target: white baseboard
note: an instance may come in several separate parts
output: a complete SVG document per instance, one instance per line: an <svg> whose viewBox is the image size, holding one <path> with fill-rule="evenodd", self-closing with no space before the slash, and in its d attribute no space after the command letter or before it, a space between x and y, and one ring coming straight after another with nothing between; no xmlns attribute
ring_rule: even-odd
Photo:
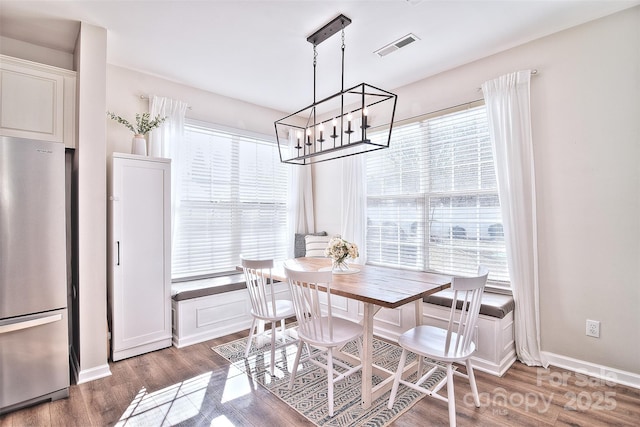
<svg viewBox="0 0 640 427"><path fill-rule="evenodd" d="M88 382L112 375L108 364L103 365L84 370L77 371L76 382L78 384Z"/></svg>
<svg viewBox="0 0 640 427"><path fill-rule="evenodd" d="M542 354L549 364L561 368L587 375L610 382L635 388L640 389L640 375L638 374L588 362L576 359L566 356L543 351Z"/></svg>

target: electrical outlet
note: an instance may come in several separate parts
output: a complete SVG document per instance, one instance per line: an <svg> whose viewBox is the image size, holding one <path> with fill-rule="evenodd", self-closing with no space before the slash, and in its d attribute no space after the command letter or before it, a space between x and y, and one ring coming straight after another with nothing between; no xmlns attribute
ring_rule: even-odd
<svg viewBox="0 0 640 427"><path fill-rule="evenodd" d="M589 336L597 338L601 337L600 336L600 321L586 319L586 335Z"/></svg>

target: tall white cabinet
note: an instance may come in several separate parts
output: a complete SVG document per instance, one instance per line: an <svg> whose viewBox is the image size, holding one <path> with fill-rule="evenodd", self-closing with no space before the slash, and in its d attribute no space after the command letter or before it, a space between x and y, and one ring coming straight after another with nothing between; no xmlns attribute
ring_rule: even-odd
<svg viewBox="0 0 640 427"><path fill-rule="evenodd" d="M112 160L110 199L109 303L111 318L111 352L113 361L172 346L170 260L171 194L170 160L114 152Z"/></svg>

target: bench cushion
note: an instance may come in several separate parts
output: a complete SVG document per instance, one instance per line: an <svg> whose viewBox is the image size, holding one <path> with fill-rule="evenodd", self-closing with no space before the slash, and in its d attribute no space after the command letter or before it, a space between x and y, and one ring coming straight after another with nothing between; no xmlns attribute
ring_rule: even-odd
<svg viewBox="0 0 640 427"><path fill-rule="evenodd" d="M512 296L510 295L485 292L483 294L480 312L481 314L501 319L514 310L515 304ZM451 307L453 296L453 291L448 289L433 294L423 298L424 302L447 307ZM458 301L458 309L461 309L462 305L462 301Z"/></svg>
<svg viewBox="0 0 640 427"><path fill-rule="evenodd" d="M173 300L179 301L207 296L244 289L246 289L244 273L240 273L231 275L199 280L177 283L173 283L171 287Z"/></svg>

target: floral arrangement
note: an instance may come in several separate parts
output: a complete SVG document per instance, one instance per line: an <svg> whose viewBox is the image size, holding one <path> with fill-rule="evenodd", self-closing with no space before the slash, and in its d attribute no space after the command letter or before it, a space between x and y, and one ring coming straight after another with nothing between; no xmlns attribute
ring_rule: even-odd
<svg viewBox="0 0 640 427"><path fill-rule="evenodd" d="M154 129L160 127L163 122L168 118L166 117L161 117L158 115L152 120L150 120L150 113L136 114L136 124L135 126L127 120L111 112L107 112L107 115L112 119L123 125L137 135L141 135L145 136L149 132Z"/></svg>
<svg viewBox="0 0 640 427"><path fill-rule="evenodd" d="M351 243L343 239L339 235L331 238L325 251L325 256L330 257L333 261L334 267L344 267L347 258L355 259L359 256L358 247L355 243Z"/></svg>

